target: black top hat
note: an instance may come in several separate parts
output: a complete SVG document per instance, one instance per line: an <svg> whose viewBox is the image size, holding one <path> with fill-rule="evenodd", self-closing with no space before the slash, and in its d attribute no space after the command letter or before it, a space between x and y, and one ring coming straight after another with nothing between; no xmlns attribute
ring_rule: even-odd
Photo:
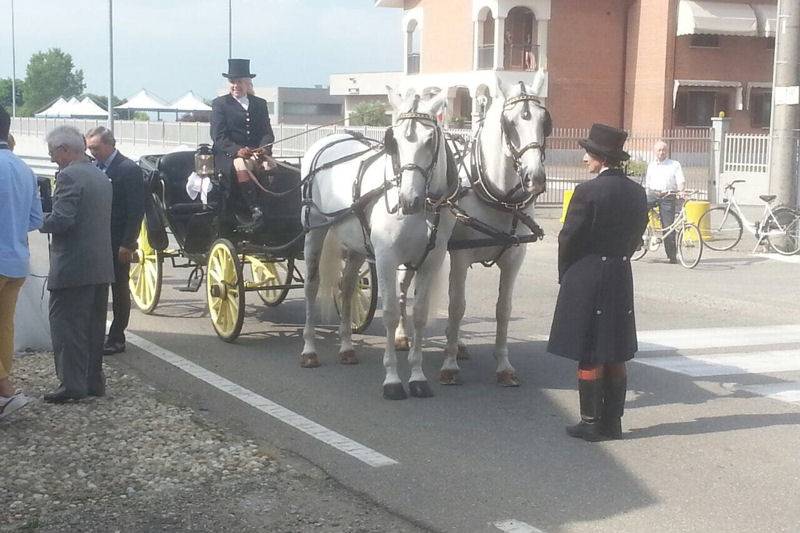
<svg viewBox="0 0 800 533"><path fill-rule="evenodd" d="M629 159L630 155L622 149L628 136L628 132L606 125L596 123L592 125L588 138L583 140L578 141L580 146L590 153L606 157L615 161L625 161Z"/></svg>
<svg viewBox="0 0 800 533"><path fill-rule="evenodd" d="M255 74L250 73L249 59L232 59L228 59L228 73L222 73L223 76L229 79L250 78L254 78Z"/></svg>

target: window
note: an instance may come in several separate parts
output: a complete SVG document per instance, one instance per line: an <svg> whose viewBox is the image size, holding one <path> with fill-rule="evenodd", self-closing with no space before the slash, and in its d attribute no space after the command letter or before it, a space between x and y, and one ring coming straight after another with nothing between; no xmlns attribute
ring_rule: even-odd
<svg viewBox="0 0 800 533"><path fill-rule="evenodd" d="M325 104L303 103L284 103L282 106L282 111L283 115L303 115L307 116L322 115L337 116L342 114L342 108L341 104Z"/></svg>
<svg viewBox="0 0 800 533"><path fill-rule="evenodd" d="M771 108L771 90L753 90L750 96L750 111L751 125L754 127L761 127L766 128L770 126Z"/></svg>
<svg viewBox="0 0 800 533"><path fill-rule="evenodd" d="M712 118L718 116L721 111L728 115L730 97L727 92L695 90L691 91L678 91L675 108L675 120L677 126L710 127Z"/></svg>
<svg viewBox="0 0 800 533"><path fill-rule="evenodd" d="M533 12L525 7L514 7L509 13L505 23L504 48L504 70L528 71L536 69L536 57L538 53L536 26L536 22Z"/></svg>
<svg viewBox="0 0 800 533"><path fill-rule="evenodd" d="M478 69L492 69L494 66L494 49L495 27L495 20L490 13L488 14L485 21L481 23L482 27L482 37L478 52Z"/></svg>
<svg viewBox="0 0 800 533"><path fill-rule="evenodd" d="M720 48L719 35L696 34L691 36L690 46L694 47L707 48Z"/></svg>
<svg viewBox="0 0 800 533"><path fill-rule="evenodd" d="M765 41L765 46L767 50L775 50L775 37L767 37Z"/></svg>
<svg viewBox="0 0 800 533"><path fill-rule="evenodd" d="M415 74L420 72L420 59L421 39L419 27L417 22L412 20L408 25L407 34L407 74Z"/></svg>

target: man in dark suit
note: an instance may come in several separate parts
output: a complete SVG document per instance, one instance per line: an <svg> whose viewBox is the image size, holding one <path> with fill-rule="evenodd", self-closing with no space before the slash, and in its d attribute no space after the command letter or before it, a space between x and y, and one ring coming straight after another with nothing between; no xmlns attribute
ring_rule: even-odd
<svg viewBox="0 0 800 533"><path fill-rule="evenodd" d="M116 149L113 132L105 127L101 126L89 131L86 135L86 146L95 159L95 165L107 175L113 185L113 196L111 218L111 239L115 276L115 280L112 285L113 319L103 349L104 355L110 355L126 351L125 331L129 322L131 303L129 286L130 266L132 256L137 246L137 240L144 213L144 205L145 197L143 175L140 167Z"/></svg>
<svg viewBox="0 0 800 533"><path fill-rule="evenodd" d="M229 94L217 98L212 101L212 110L210 127L216 168L230 179L233 166L240 195L250 210L252 227L256 227L261 219L262 213L258 203L258 189L255 180L256 170L274 168L274 162L271 158L271 143L275 140L270 122L267 101L253 95L252 80L256 75L250 73L249 59L229 59L228 72L221 74L229 80Z"/></svg>
<svg viewBox="0 0 800 533"><path fill-rule="evenodd" d="M52 234L50 249L50 269L47 284L50 294L49 314L56 369L60 384L56 390L43 396L46 403L59 403L84 398L88 395L101 396L105 395L105 380L102 370L102 352L109 284L115 279L111 251L111 220L112 186L107 176L86 158L84 136L72 126L59 126L52 130L46 138L51 159L59 168L52 204L52 212L47 215L40 231Z"/></svg>

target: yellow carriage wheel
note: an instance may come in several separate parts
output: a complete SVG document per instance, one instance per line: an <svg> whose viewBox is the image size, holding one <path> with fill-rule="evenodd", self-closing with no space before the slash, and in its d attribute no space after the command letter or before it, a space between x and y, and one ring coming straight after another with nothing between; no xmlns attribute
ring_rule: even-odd
<svg viewBox="0 0 800 533"><path fill-rule="evenodd" d="M154 311L159 301L162 282L162 259L159 252L150 246L147 229L143 221L137 241L137 249L134 254L134 259L131 265L129 282L129 286L133 301L143 313L150 314Z"/></svg>
<svg viewBox="0 0 800 533"><path fill-rule="evenodd" d="M359 270L358 279L355 292L351 304L351 323L353 333L361 333L367 329L373 319L377 304L377 276L374 264L366 261ZM337 313L340 313L342 296L339 290L334 297Z"/></svg>
<svg viewBox="0 0 800 533"><path fill-rule="evenodd" d="M217 334L221 339L227 342L233 342L241 332L245 310L245 293L241 262L232 243L226 239L218 239L212 246L208 257L206 281L208 306L212 323Z"/></svg>
<svg viewBox="0 0 800 533"><path fill-rule="evenodd" d="M265 284L268 286L288 285L291 283L294 270L294 259L290 258L284 261L264 261L248 255L247 260L250 266L253 282L259 285ZM283 302L289 292L289 288L278 288L272 289L268 288L263 290L258 290L257 292L262 301L268 306L276 306Z"/></svg>

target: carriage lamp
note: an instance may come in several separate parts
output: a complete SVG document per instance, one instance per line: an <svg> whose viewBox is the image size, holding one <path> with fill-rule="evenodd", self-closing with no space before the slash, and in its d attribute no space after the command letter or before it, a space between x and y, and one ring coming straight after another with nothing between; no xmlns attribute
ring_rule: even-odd
<svg viewBox="0 0 800 533"><path fill-rule="evenodd" d="M210 146L207 144L200 144L194 156L195 168L195 173L201 177L209 177L214 175L214 156Z"/></svg>

